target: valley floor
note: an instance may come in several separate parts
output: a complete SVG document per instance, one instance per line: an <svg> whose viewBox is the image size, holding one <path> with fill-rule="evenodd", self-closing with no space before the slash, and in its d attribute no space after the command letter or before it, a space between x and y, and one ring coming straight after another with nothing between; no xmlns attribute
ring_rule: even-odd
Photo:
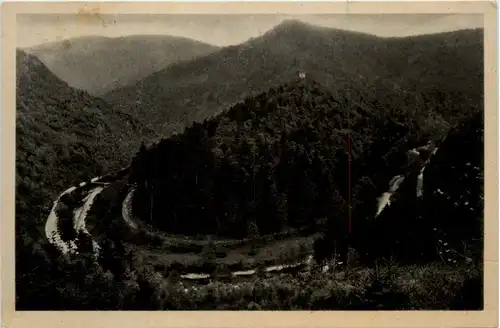
<svg viewBox="0 0 500 328"><path fill-rule="evenodd" d="M380 262L373 268L361 267L351 263L336 267L330 263L316 264L313 258L313 245L316 235L306 232L284 233L252 240L205 240L165 234L135 219L131 210L133 191L124 180L118 180L88 191L87 195L114 194L114 197L103 196L83 203L87 206L82 217L80 208L75 208L73 222L75 229L82 230L86 221L94 238L110 230L126 232L122 234L125 250L135 256L127 277L121 281L111 280L109 284L128 284L137 285L136 281L147 281L148 290L152 292L151 303L142 305L149 309L164 309L303 310L349 309L354 310L398 309L402 310L429 309L482 309L482 271L471 263L459 263L455 265L436 263L420 266L396 265ZM56 214L54 209L47 223L53 235L57 231ZM150 273L138 280L137 273L145 270ZM138 285L137 290L127 289L126 294L141 293ZM122 306L126 309L138 306L133 302ZM103 215L101 209L106 209L107 215ZM87 187L83 182L79 187ZM105 225L112 222L113 227ZM98 182L96 177L91 183Z"/></svg>

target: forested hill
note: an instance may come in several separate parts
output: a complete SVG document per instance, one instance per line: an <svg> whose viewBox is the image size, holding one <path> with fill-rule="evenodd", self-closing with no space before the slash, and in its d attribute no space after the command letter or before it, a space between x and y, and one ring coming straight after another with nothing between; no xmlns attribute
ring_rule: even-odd
<svg viewBox="0 0 500 328"><path fill-rule="evenodd" d="M84 90L93 95L101 95L114 89L134 83L150 74L162 69L173 63L184 60L190 60L217 50L217 47L187 38L164 35L135 35L114 38L91 36L73 38L58 42L52 42L32 47L26 50L41 59L54 74L74 87Z"/></svg>
<svg viewBox="0 0 500 328"><path fill-rule="evenodd" d="M115 110L101 99L93 97L85 92L73 88L53 75L38 58L17 50L16 105L16 233L23 234L27 229L36 234L35 228L41 229L43 221L47 216L50 205L60 193L75 184L84 181L102 173L121 168L129 162L132 150L138 147L137 141L140 128L133 116ZM27 242L32 238L23 238Z"/></svg>
<svg viewBox="0 0 500 328"><path fill-rule="evenodd" d="M192 61L175 64L148 77L133 85L115 90L105 95L105 99L119 107L132 111L155 125L155 129L167 134L174 130L179 131L193 119L202 120L215 114L248 96L253 96L270 88L287 82L296 76L299 70L305 71L309 77L323 84L335 95L340 94L346 89L363 90L364 95L377 97L393 103L392 97L402 95L417 106L426 101L444 103L452 101L467 106L482 93L483 49L483 31L479 29L401 38L380 38L370 35L314 26L295 21L286 21L267 33L242 44L228 47Z"/></svg>
<svg viewBox="0 0 500 328"><path fill-rule="evenodd" d="M289 228L312 227L323 218L342 221L347 218L349 201L353 213L373 203L392 177L408 171L407 151L417 146L442 140L454 125L479 112L482 107L482 99L476 96L475 103L462 112L459 106L443 107L442 103L424 102L421 107L407 101L380 101L350 90L334 95L323 85L307 78L285 84L238 103L225 112L202 123L195 123L182 134L164 140L147 151L144 147L134 159L131 180L139 185L139 191L134 201L135 213L145 220L153 219L155 225L169 232L188 234L213 234L236 237L277 232Z"/></svg>

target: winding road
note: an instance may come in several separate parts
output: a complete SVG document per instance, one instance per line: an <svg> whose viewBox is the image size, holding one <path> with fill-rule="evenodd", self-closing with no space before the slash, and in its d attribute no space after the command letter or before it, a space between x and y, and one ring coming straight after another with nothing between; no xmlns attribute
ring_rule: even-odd
<svg viewBox="0 0 500 328"><path fill-rule="evenodd" d="M103 182L104 177L100 176L91 179L90 182L82 182L77 186L73 186L62 193L54 202L52 209L47 219L45 227L46 238L64 254L73 253L78 253L75 239L67 242L62 240L58 227L57 209L63 196L74 192L79 189L86 187L90 184L94 187L87 192L83 200L83 205L73 211L73 227L76 232L80 232L90 236L86 226L86 219L89 211L92 206L96 196L104 190L105 186L112 182ZM405 175L395 175L389 183L389 190L376 199L378 204L375 217L379 216L386 207L390 205L391 196L397 191L405 179ZM123 219L130 228L136 230L137 226L133 219L131 202L136 189L132 186L122 203L122 215ZM417 197L421 197L423 192L423 174L426 167L439 148L435 147L420 169L417 181ZM305 260L291 265L275 265L267 267L263 270L267 272L281 271L285 269L299 266L305 264L309 266L312 260L312 255ZM207 278L211 275L203 273L189 273L180 276L184 279L202 279ZM256 274L257 270L252 268L251 270L237 271L231 273L235 276L247 276ZM428 145L413 149L408 152L411 155L417 156L421 159L421 149L428 150L431 145ZM98 243L92 239L94 255L98 255L100 249ZM117 174L120 174L129 168L124 168ZM322 270L328 270L327 265Z"/></svg>
<svg viewBox="0 0 500 328"><path fill-rule="evenodd" d="M81 232L91 236L86 226L85 221L88 212L92 205L95 198L105 187L100 186L91 190L88 194L84 199L85 203L79 208L74 211L74 228L76 232ZM92 241L94 253L97 256L99 252L99 247L98 243L93 240Z"/></svg>
<svg viewBox="0 0 500 328"><path fill-rule="evenodd" d="M58 226L59 219L57 215L57 211L61 202L61 198L89 185L98 185L89 191L85 197L83 205L73 210L73 227L75 231L84 233L90 236L85 223L87 215L97 195L103 190L105 186L109 184L108 182L100 182L104 177L100 176L91 179L90 183L88 182L83 182L66 190L54 201L53 206L50 212L45 225L45 233L48 241L61 251L62 254L78 254L77 246L76 243L77 239L65 242L62 238ZM98 243L92 240L94 255L98 256L99 247ZM117 176L130 168L127 167L120 170L117 174Z"/></svg>
<svg viewBox="0 0 500 328"><path fill-rule="evenodd" d="M62 240L60 233L58 229L58 219L56 211L57 211L60 200L63 196L71 193L78 188L74 186L65 191L54 201L53 206L46 222L45 228L45 232L48 240L59 249L64 254L68 253L72 247Z"/></svg>
<svg viewBox="0 0 500 328"><path fill-rule="evenodd" d="M291 268L295 268L305 264L308 266L312 264L313 255L308 255L306 259L293 264L283 265L275 265L269 266L264 268L264 271L269 273L272 272L279 272ZM210 277L210 274L204 273L189 273L185 274L182 274L180 278L188 280L193 280L206 279ZM236 271L232 272L232 275L237 277L240 276L251 276L257 274L257 269L249 269L251 270ZM326 264L325 267L329 267Z"/></svg>
<svg viewBox="0 0 500 328"><path fill-rule="evenodd" d="M122 204L122 216L124 220L131 229L136 230L137 226L135 222L133 221L132 216L132 206L131 201L133 197L134 191L135 193L135 188L132 188L127 195Z"/></svg>
<svg viewBox="0 0 500 328"><path fill-rule="evenodd" d="M437 151L439 149L436 147L432 152L429 157L424 164L417 178L417 197L420 198L423 196L423 177L424 171L427 166L430 162L430 161Z"/></svg>
<svg viewBox="0 0 500 328"><path fill-rule="evenodd" d="M399 188L405 178L403 175L395 175L391 180L389 184L389 190L385 192L379 197L377 199L378 204L376 213L374 218L378 217L387 206L390 206L390 200L392 196ZM432 151L429 156L425 161L421 168L417 177L417 183L416 192L417 198L421 198L423 195L423 177L424 171L427 166L431 160L438 150L438 147L435 147ZM409 150L407 154L415 156L422 160L422 151L428 151L432 146L431 142L426 145Z"/></svg>

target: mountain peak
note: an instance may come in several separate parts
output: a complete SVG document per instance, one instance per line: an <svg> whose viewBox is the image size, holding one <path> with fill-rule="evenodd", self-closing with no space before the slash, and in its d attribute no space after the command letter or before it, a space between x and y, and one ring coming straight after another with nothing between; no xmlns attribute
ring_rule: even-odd
<svg viewBox="0 0 500 328"><path fill-rule="evenodd" d="M301 28L304 29L317 27L319 27L302 21L298 19L284 19L280 24L276 25L274 29L273 30L277 31L281 30L285 30Z"/></svg>
<svg viewBox="0 0 500 328"><path fill-rule="evenodd" d="M302 34L305 38L315 34L320 35L323 37L332 37L333 33L338 36L339 35L347 36L346 35L372 39L377 37L373 35L365 33L342 29L317 25L302 21L298 19L285 19L277 25L266 34L270 35L285 34Z"/></svg>
<svg viewBox="0 0 500 328"><path fill-rule="evenodd" d="M285 26L288 25L309 25L304 22L298 19L294 18L286 18L288 19L284 19L279 25Z"/></svg>

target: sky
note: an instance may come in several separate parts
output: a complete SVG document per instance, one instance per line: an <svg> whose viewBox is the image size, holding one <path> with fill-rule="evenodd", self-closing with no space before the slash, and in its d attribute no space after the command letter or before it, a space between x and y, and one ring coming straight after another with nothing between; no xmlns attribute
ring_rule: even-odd
<svg viewBox="0 0 500 328"><path fill-rule="evenodd" d="M58 41L69 38L90 35L112 37L145 34L182 36L219 46L225 46L237 44L262 34L281 22L285 19L296 19L317 25L369 33L379 36L403 36L435 33L460 29L483 27L483 15L459 14L444 15L440 14L360 14L354 15L336 14L314 15L278 15L274 14L256 15L204 15L132 14L102 15L52 14L23 14L17 16L17 47L24 48L47 42Z"/></svg>

